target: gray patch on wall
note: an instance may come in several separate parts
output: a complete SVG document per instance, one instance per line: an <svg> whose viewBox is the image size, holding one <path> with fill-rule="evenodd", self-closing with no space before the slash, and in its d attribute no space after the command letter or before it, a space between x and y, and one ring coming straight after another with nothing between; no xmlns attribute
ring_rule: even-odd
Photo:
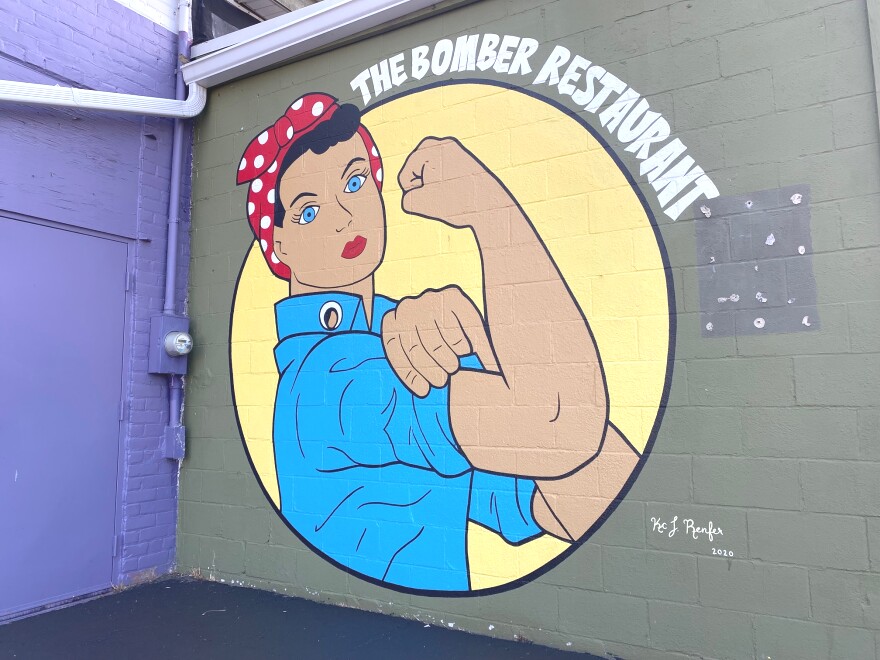
<svg viewBox="0 0 880 660"><path fill-rule="evenodd" d="M808 185L798 185L743 195L717 198L696 204L694 210L696 233L701 332L704 337L722 337L810 331L818 329L817 294L812 264L812 244L810 226L810 190Z"/></svg>

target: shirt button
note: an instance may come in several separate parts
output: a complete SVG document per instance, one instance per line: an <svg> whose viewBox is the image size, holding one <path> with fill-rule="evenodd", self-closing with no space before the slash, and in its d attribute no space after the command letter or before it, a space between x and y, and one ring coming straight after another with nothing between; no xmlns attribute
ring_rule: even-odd
<svg viewBox="0 0 880 660"><path fill-rule="evenodd" d="M340 304L334 301L327 301L321 308L319 314L319 320L323 328L330 331L337 329L341 325L343 314Z"/></svg>

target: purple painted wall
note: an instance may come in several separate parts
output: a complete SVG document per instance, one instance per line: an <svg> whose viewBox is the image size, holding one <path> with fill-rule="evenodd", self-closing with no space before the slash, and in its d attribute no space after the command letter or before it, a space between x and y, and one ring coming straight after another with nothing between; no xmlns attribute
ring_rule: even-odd
<svg viewBox="0 0 880 660"><path fill-rule="evenodd" d="M4 105L0 115L0 211L96 230L130 239L130 270L135 275L129 295L123 390L125 399L116 528L121 537L121 551L115 559L114 582L128 582L146 571L167 572L174 562L178 463L161 457L162 432L168 422L166 377L147 374L147 358L150 317L162 312L172 125L170 120ZM0 14L0 78L154 96L173 97L176 35L111 0L5 0ZM177 312L183 311L189 250L189 181L185 176L178 278ZM0 277L14 277L1 263Z"/></svg>

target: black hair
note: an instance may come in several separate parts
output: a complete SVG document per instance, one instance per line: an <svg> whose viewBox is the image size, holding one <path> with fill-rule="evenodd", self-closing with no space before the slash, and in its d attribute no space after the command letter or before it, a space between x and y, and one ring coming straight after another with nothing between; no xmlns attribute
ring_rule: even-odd
<svg viewBox="0 0 880 660"><path fill-rule="evenodd" d="M296 139L285 155L280 165L275 189L274 224L277 228L282 226L285 213L280 194L280 184L286 170L301 156L307 151L311 151L319 155L324 153L332 147L353 137L360 125L361 113L356 106L349 104L344 104L339 106L331 117L300 138Z"/></svg>

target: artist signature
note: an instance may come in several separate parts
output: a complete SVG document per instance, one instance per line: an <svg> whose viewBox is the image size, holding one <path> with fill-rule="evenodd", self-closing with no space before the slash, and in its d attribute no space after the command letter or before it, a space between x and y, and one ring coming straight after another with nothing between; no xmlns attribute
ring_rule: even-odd
<svg viewBox="0 0 880 660"><path fill-rule="evenodd" d="M670 538L674 537L680 530L686 535L696 540L706 539L711 542L717 537L723 536L723 530L719 527L715 527L711 519L707 524L703 525L698 523L692 519L686 518L679 520L679 516L675 516L671 519L667 520L663 520L658 517L651 517L652 532L659 534L664 535Z"/></svg>

